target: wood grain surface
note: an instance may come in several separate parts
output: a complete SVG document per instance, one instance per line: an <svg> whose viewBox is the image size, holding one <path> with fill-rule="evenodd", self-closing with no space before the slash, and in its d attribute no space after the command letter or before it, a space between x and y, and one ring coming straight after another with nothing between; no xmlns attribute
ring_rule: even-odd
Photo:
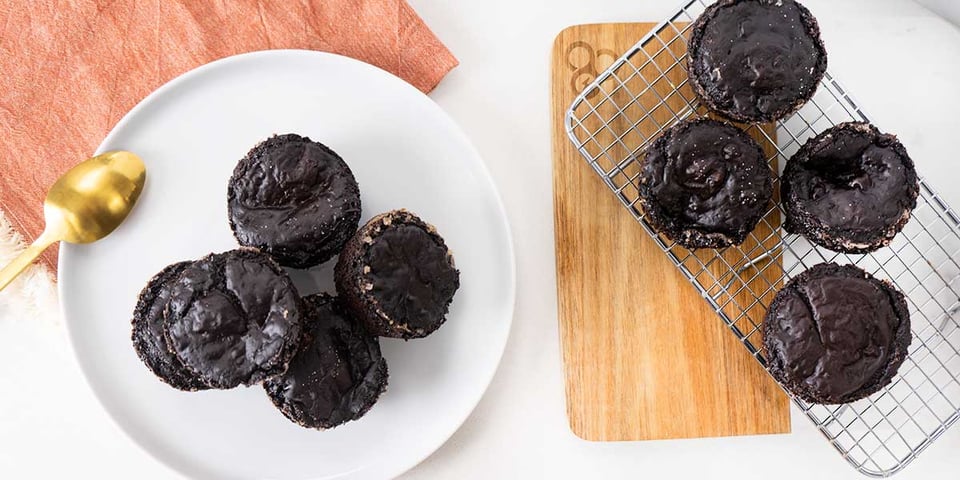
<svg viewBox="0 0 960 480"><path fill-rule="evenodd" d="M563 124L564 114L578 92L655 25L647 23L573 26L558 34L552 56L553 169L559 323L566 380L567 410L572 431L581 438L596 441L619 441L778 433L790 432L789 406L786 396L721 321L708 304L605 185L569 140ZM675 63L660 65L675 84L681 84L686 75ZM657 103L655 88L641 94L641 102ZM755 281L777 278L776 268L767 268ZM675 54L684 42L667 42ZM695 257L704 258L713 252L698 252ZM750 311L751 315L762 315L762 311ZM637 128L651 128L641 123Z"/></svg>

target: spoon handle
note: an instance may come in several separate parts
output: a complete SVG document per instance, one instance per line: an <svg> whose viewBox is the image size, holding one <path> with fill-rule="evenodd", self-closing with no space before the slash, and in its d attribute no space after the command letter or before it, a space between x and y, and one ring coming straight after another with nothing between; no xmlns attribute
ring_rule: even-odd
<svg viewBox="0 0 960 480"><path fill-rule="evenodd" d="M7 287L16 277L32 264L35 259L47 248L57 240L45 230L38 238L10 263L0 271L0 291Z"/></svg>

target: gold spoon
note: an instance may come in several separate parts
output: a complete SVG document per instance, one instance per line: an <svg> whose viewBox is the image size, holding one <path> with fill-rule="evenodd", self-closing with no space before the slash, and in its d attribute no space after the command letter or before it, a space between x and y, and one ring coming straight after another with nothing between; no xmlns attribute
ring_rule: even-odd
<svg viewBox="0 0 960 480"><path fill-rule="evenodd" d="M30 265L48 247L56 241L66 241L72 243L90 243L105 237L120 225L134 206L143 188L146 176L145 166L137 155L124 151L112 151L90 158L67 171L50 189L44 202L45 229L36 240L0 272L0 290L4 289L12 280Z"/></svg>

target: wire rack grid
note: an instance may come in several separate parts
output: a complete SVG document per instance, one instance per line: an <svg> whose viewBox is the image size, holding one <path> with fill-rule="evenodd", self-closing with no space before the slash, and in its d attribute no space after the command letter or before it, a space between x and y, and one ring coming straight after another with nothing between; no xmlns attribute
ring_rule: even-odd
<svg viewBox="0 0 960 480"><path fill-rule="evenodd" d="M945 202L921 178L921 194L911 220L890 246L868 255L845 255L816 247L801 236L788 234L781 229L782 210L775 204L742 245L721 250L686 250L653 230L644 220L638 204L636 158L659 133L682 119L706 114L687 82L685 67L687 29L709 2L686 0L680 8L604 71L578 95L565 116L567 134L590 165L715 310L754 357L765 365L761 344L761 323L768 303L787 279L820 262L853 263L878 277L892 281L906 294L911 312L913 340L906 361L891 384L873 396L850 404L829 406L809 404L797 398L791 398L854 469L870 477L887 477L903 469L960 418L960 221ZM772 169L779 175L786 160L810 137L831 126L846 121L869 121L869 117L828 71L812 100L796 113L774 125L740 125L763 145ZM780 192L778 179L773 191Z"/></svg>

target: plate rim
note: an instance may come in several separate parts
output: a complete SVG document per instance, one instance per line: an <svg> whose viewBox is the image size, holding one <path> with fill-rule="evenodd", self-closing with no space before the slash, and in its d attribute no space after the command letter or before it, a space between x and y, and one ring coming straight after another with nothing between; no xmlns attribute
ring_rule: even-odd
<svg viewBox="0 0 960 480"><path fill-rule="evenodd" d="M184 72L162 84L142 99L117 121L99 144L94 154L104 153L104 148L125 125L142 110L166 93L210 70L247 61L255 61L262 57L280 56L325 58L357 64L373 74L390 77L390 81L402 83L403 87L424 98L439 113L439 117L471 152L478 161L481 177L490 188L507 240L506 258L508 263L507 315L504 334L495 348L495 361L483 379L483 385L463 415L451 424L450 430L438 438L438 442L420 455L390 472L390 478L395 478L411 470L438 451L463 425L486 395L493 380L499 370L512 331L516 311L518 266L516 261L515 242L508 214L500 193L486 162L470 138L455 120L435 101L428 95L397 76L372 64L346 56L322 51L302 49L267 49L241 53L217 59ZM66 293L60 278L64 261L73 247L62 241L58 254L57 265L57 297L71 359L81 373L86 386L96 399L98 405L126 439L149 457L168 470L186 477L188 473L157 456L136 438L104 404L99 391L93 386L89 373L83 366L75 345L75 334L65 302Z"/></svg>

